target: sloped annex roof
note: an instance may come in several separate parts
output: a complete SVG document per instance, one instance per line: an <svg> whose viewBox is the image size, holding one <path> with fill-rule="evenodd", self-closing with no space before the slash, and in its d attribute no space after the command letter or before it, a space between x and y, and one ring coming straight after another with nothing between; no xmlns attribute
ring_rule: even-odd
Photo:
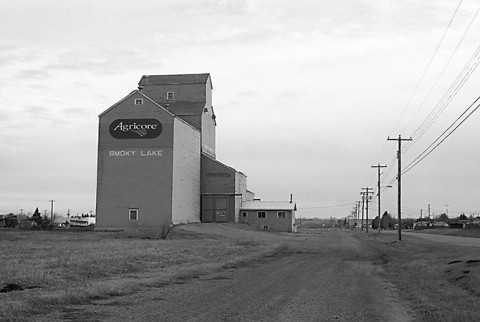
<svg viewBox="0 0 480 322"><path fill-rule="evenodd" d="M262 201L257 200L253 201L246 201L242 203L241 209L244 210L286 210L295 211L297 210L296 205L297 204L293 202L291 203L288 201Z"/></svg>
<svg viewBox="0 0 480 322"><path fill-rule="evenodd" d="M182 102L174 101L168 101L168 109L175 114L180 115L201 115L203 112L204 107L205 109L205 103L203 102L188 102L180 101Z"/></svg>
<svg viewBox="0 0 480 322"><path fill-rule="evenodd" d="M243 172L239 171L234 168L223 163L219 161L215 158L209 155L204 152L202 152L202 157L208 158L210 160L234 172L240 173L246 177L247 177Z"/></svg>
<svg viewBox="0 0 480 322"><path fill-rule="evenodd" d="M187 74L165 75L144 75L141 79L138 84L140 86L158 85L179 84L206 84L208 79L209 79L210 75L208 72L203 74Z"/></svg>

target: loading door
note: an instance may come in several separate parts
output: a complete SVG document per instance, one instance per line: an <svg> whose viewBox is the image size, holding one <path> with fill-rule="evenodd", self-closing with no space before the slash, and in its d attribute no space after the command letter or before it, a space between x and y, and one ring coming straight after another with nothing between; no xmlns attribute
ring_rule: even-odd
<svg viewBox="0 0 480 322"><path fill-rule="evenodd" d="M216 222L227 222L227 197L216 197L215 200L215 206Z"/></svg>
<svg viewBox="0 0 480 322"><path fill-rule="evenodd" d="M227 222L227 197L223 196L203 196L202 199L202 222Z"/></svg>
<svg viewBox="0 0 480 322"><path fill-rule="evenodd" d="M214 197L202 197L202 222L214 222L215 220L214 211Z"/></svg>

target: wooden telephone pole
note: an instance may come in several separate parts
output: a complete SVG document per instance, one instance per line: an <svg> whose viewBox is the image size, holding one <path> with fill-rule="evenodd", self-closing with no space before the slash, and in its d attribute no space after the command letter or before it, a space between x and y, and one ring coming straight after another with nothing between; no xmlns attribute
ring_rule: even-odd
<svg viewBox="0 0 480 322"><path fill-rule="evenodd" d="M53 220L54 220L53 216L54 204L55 200L49 200L49 201L51 204L51 224L53 224Z"/></svg>
<svg viewBox="0 0 480 322"><path fill-rule="evenodd" d="M373 168L377 168L378 172L378 179L377 183L378 195L378 233L380 233L381 229L381 204L380 200L381 190L380 192L381 186L380 178L381 174L381 168L386 167L387 167L387 165L383 165L377 164L379 165L374 165L370 166Z"/></svg>
<svg viewBox="0 0 480 322"><path fill-rule="evenodd" d="M364 212L365 204L365 197L364 192L359 193L362 195L362 202L361 215L362 213L361 220L361 231L363 231Z"/></svg>
<svg viewBox="0 0 480 322"><path fill-rule="evenodd" d="M366 233L368 233L368 205L370 193L373 193L373 188L367 187L361 189L363 190L367 190L361 192L362 196L362 199L365 200L366 204ZM362 217L362 231L363 229L363 215Z"/></svg>
<svg viewBox="0 0 480 322"><path fill-rule="evenodd" d="M401 241L401 145L402 141L412 141L412 138L406 139L402 139L400 134L398 138L399 139L393 139L388 137L387 140L398 141L398 149L397 153L398 165L398 173L397 175L398 191L397 209L398 215L398 240Z"/></svg>

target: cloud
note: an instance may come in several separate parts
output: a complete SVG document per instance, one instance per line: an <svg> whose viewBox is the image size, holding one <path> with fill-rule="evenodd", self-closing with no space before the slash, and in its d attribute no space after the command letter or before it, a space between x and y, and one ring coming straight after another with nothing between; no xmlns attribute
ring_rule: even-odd
<svg viewBox="0 0 480 322"><path fill-rule="evenodd" d="M277 99L282 101L287 100L296 100L300 97L300 93L296 91L284 90L285 91L280 91L277 95Z"/></svg>
<svg viewBox="0 0 480 322"><path fill-rule="evenodd" d="M25 106L23 111L29 115L29 117L38 118L49 118L50 115L49 110L50 109L41 106L36 105L32 105L28 106Z"/></svg>
<svg viewBox="0 0 480 322"><path fill-rule="evenodd" d="M152 57L151 53L146 53L140 50L130 50L122 49L120 45L119 47L105 49L100 47L95 49L91 48L80 50L70 50L61 52L51 59L49 59L43 67L47 70L65 72L87 73L105 76L110 76L125 73L131 71L125 69L125 66L134 66L138 69L146 69L153 65L161 67L161 63L152 64Z"/></svg>
<svg viewBox="0 0 480 322"><path fill-rule="evenodd" d="M45 80L51 77L51 75L47 70L43 69L26 69L28 70L23 70L16 73L14 77L15 78L21 80Z"/></svg>
<svg viewBox="0 0 480 322"><path fill-rule="evenodd" d="M237 93L237 97L242 98L253 98L258 97L258 93L254 91L248 90L250 91L244 91Z"/></svg>
<svg viewBox="0 0 480 322"><path fill-rule="evenodd" d="M4 123L8 123L9 121L12 117L14 113L15 112L9 111L8 111L0 109L0 124Z"/></svg>
<svg viewBox="0 0 480 322"><path fill-rule="evenodd" d="M66 115L71 116L83 117L87 117L91 116L91 114L89 110L84 108L64 108L63 110Z"/></svg>

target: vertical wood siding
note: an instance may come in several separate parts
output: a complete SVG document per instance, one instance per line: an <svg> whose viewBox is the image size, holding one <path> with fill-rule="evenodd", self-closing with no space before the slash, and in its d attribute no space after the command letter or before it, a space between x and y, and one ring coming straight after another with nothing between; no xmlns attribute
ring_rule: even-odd
<svg viewBox="0 0 480 322"><path fill-rule="evenodd" d="M172 214L172 176L173 154L173 116L162 109L157 105L146 99L140 93L135 93L101 116L99 122L98 162L97 177L97 227L101 229L138 228L159 228L166 221L171 220ZM162 122L163 130L159 137L152 139L114 139L109 132L109 126L115 119L139 119L142 118L154 118ZM138 207L138 221L130 221L128 217L128 209ZM136 151L134 156L110 156L110 151ZM162 156L140 156L141 152L162 150ZM134 105L135 98L143 98L143 105Z"/></svg>
<svg viewBox="0 0 480 322"><path fill-rule="evenodd" d="M277 218L277 210L243 210L240 215L240 222L253 224L256 228L261 228L268 225L270 230L279 231L292 232L292 211L286 211L286 218ZM257 218L257 211L266 211L266 218ZM246 218L242 216L243 211L244 212L248 213ZM284 209L279 211L285 211Z"/></svg>
<svg viewBox="0 0 480 322"><path fill-rule="evenodd" d="M175 118L174 125L173 158L173 180L172 184L173 188L172 197L172 220L174 224L200 221L200 156L201 152L200 141L200 132L192 127Z"/></svg>

